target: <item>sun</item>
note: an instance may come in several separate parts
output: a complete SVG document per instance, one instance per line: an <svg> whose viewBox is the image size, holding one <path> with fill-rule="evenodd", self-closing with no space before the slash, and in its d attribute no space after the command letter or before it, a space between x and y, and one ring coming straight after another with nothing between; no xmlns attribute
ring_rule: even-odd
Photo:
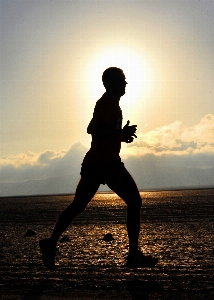
<svg viewBox="0 0 214 300"><path fill-rule="evenodd" d="M126 77L126 80L128 83L126 87L126 93L121 99L121 105L123 109L129 108L130 102L133 104L133 101L137 101L144 96L147 91L150 80L149 63L147 60L134 50L130 48L117 47L113 47L103 51L99 54L95 55L91 60L88 67L87 74L87 78L90 78L90 91L95 99L99 99L99 98L105 91L101 80L103 71L110 67L117 67L122 69Z"/></svg>

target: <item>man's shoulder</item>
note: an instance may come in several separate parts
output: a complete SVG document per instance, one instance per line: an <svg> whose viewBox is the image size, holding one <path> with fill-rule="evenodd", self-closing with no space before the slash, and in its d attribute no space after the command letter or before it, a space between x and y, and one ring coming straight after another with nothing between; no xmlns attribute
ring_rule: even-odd
<svg viewBox="0 0 214 300"><path fill-rule="evenodd" d="M95 107L97 106L98 107L105 107L107 109L111 109L115 110L116 109L120 109L120 107L116 101L110 97L105 93L104 93L101 98L97 101Z"/></svg>
<svg viewBox="0 0 214 300"><path fill-rule="evenodd" d="M108 100L105 94L103 95L102 96L98 101L97 99L96 106L98 106L104 105L108 104Z"/></svg>
<svg viewBox="0 0 214 300"><path fill-rule="evenodd" d="M96 103L95 106L95 111L101 111L103 112L110 109L110 107L108 99L103 95Z"/></svg>
<svg viewBox="0 0 214 300"><path fill-rule="evenodd" d="M96 103L94 111L94 117L102 119L108 119L117 118L122 116L122 112L119 106L110 99L109 98L105 93Z"/></svg>

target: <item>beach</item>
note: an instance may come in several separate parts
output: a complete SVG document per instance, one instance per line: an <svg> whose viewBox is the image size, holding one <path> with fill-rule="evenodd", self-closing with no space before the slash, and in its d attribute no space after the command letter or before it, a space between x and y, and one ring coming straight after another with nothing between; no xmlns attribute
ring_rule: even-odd
<svg viewBox="0 0 214 300"><path fill-rule="evenodd" d="M38 242L41 239L49 236L60 213L73 200L73 195L49 196L16 197L0 198L1 247L0 252L1 266L0 270L1 280L1 299L84 299L201 299L214 299L214 253L213 242L214 222L213 205L214 189L201 190L155 191L141 192L142 199L140 246L144 253L159 258L159 263L153 268L143 268L133 269L126 267L125 262L128 249L128 241L126 227L126 207L122 200L113 193L98 193L90 203L84 213L78 216L63 235L67 237L67 241L59 243L56 259L57 271L48 271L42 263ZM111 233L114 239L108 242L102 239L106 233ZM33 230L36 234L29 237L25 235L28 230Z"/></svg>

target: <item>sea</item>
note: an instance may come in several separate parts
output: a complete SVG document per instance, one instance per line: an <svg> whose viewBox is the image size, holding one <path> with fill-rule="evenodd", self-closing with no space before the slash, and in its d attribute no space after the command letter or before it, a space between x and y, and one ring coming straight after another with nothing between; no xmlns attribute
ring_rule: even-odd
<svg viewBox="0 0 214 300"><path fill-rule="evenodd" d="M140 191L143 201L141 212L141 229L139 243L141 250L147 255L152 255L160 260L154 268L137 268L133 269L126 266L126 258L128 250L128 240L126 228L126 205L115 193L97 193L83 213L77 217L64 233L58 244L56 259L57 271L48 271L42 263L38 242L41 239L49 236L61 211L65 209L73 199L74 195L63 195L12 197L0 198L0 298L5 299L29 300L48 299L107 299L116 300L157 299L197 299L214 299L214 249L213 245L214 223L214 189L198 189L194 190L154 191ZM108 233L112 234L113 240L106 241L102 238ZM30 229L32 234L28 234Z"/></svg>

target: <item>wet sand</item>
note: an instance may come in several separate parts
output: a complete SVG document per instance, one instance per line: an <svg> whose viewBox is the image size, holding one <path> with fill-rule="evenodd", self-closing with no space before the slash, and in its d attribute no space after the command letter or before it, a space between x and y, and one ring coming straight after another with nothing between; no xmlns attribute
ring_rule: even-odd
<svg viewBox="0 0 214 300"><path fill-rule="evenodd" d="M114 194L97 194L83 214L77 217L73 223L64 234L69 238L68 242L60 243L56 259L58 269L54 272L48 271L42 264L39 249L38 240L50 234L59 214L72 200L73 196L65 196L2 198L0 200L1 243L0 254L1 265L0 272L1 277L0 288L1 299L96 299L208 299L214 299L214 277L213 273L214 259L213 237L214 227L213 201L214 197L214 190L196 190L192 191L146 192L141 193L143 199L140 245L145 254L151 254L159 259L157 266L153 268L130 269L125 266L125 260L127 253L126 208L123 202ZM113 235L114 240L110 242L105 242L102 237L108 232ZM30 237L23 236L28 229L34 230L37 235Z"/></svg>

